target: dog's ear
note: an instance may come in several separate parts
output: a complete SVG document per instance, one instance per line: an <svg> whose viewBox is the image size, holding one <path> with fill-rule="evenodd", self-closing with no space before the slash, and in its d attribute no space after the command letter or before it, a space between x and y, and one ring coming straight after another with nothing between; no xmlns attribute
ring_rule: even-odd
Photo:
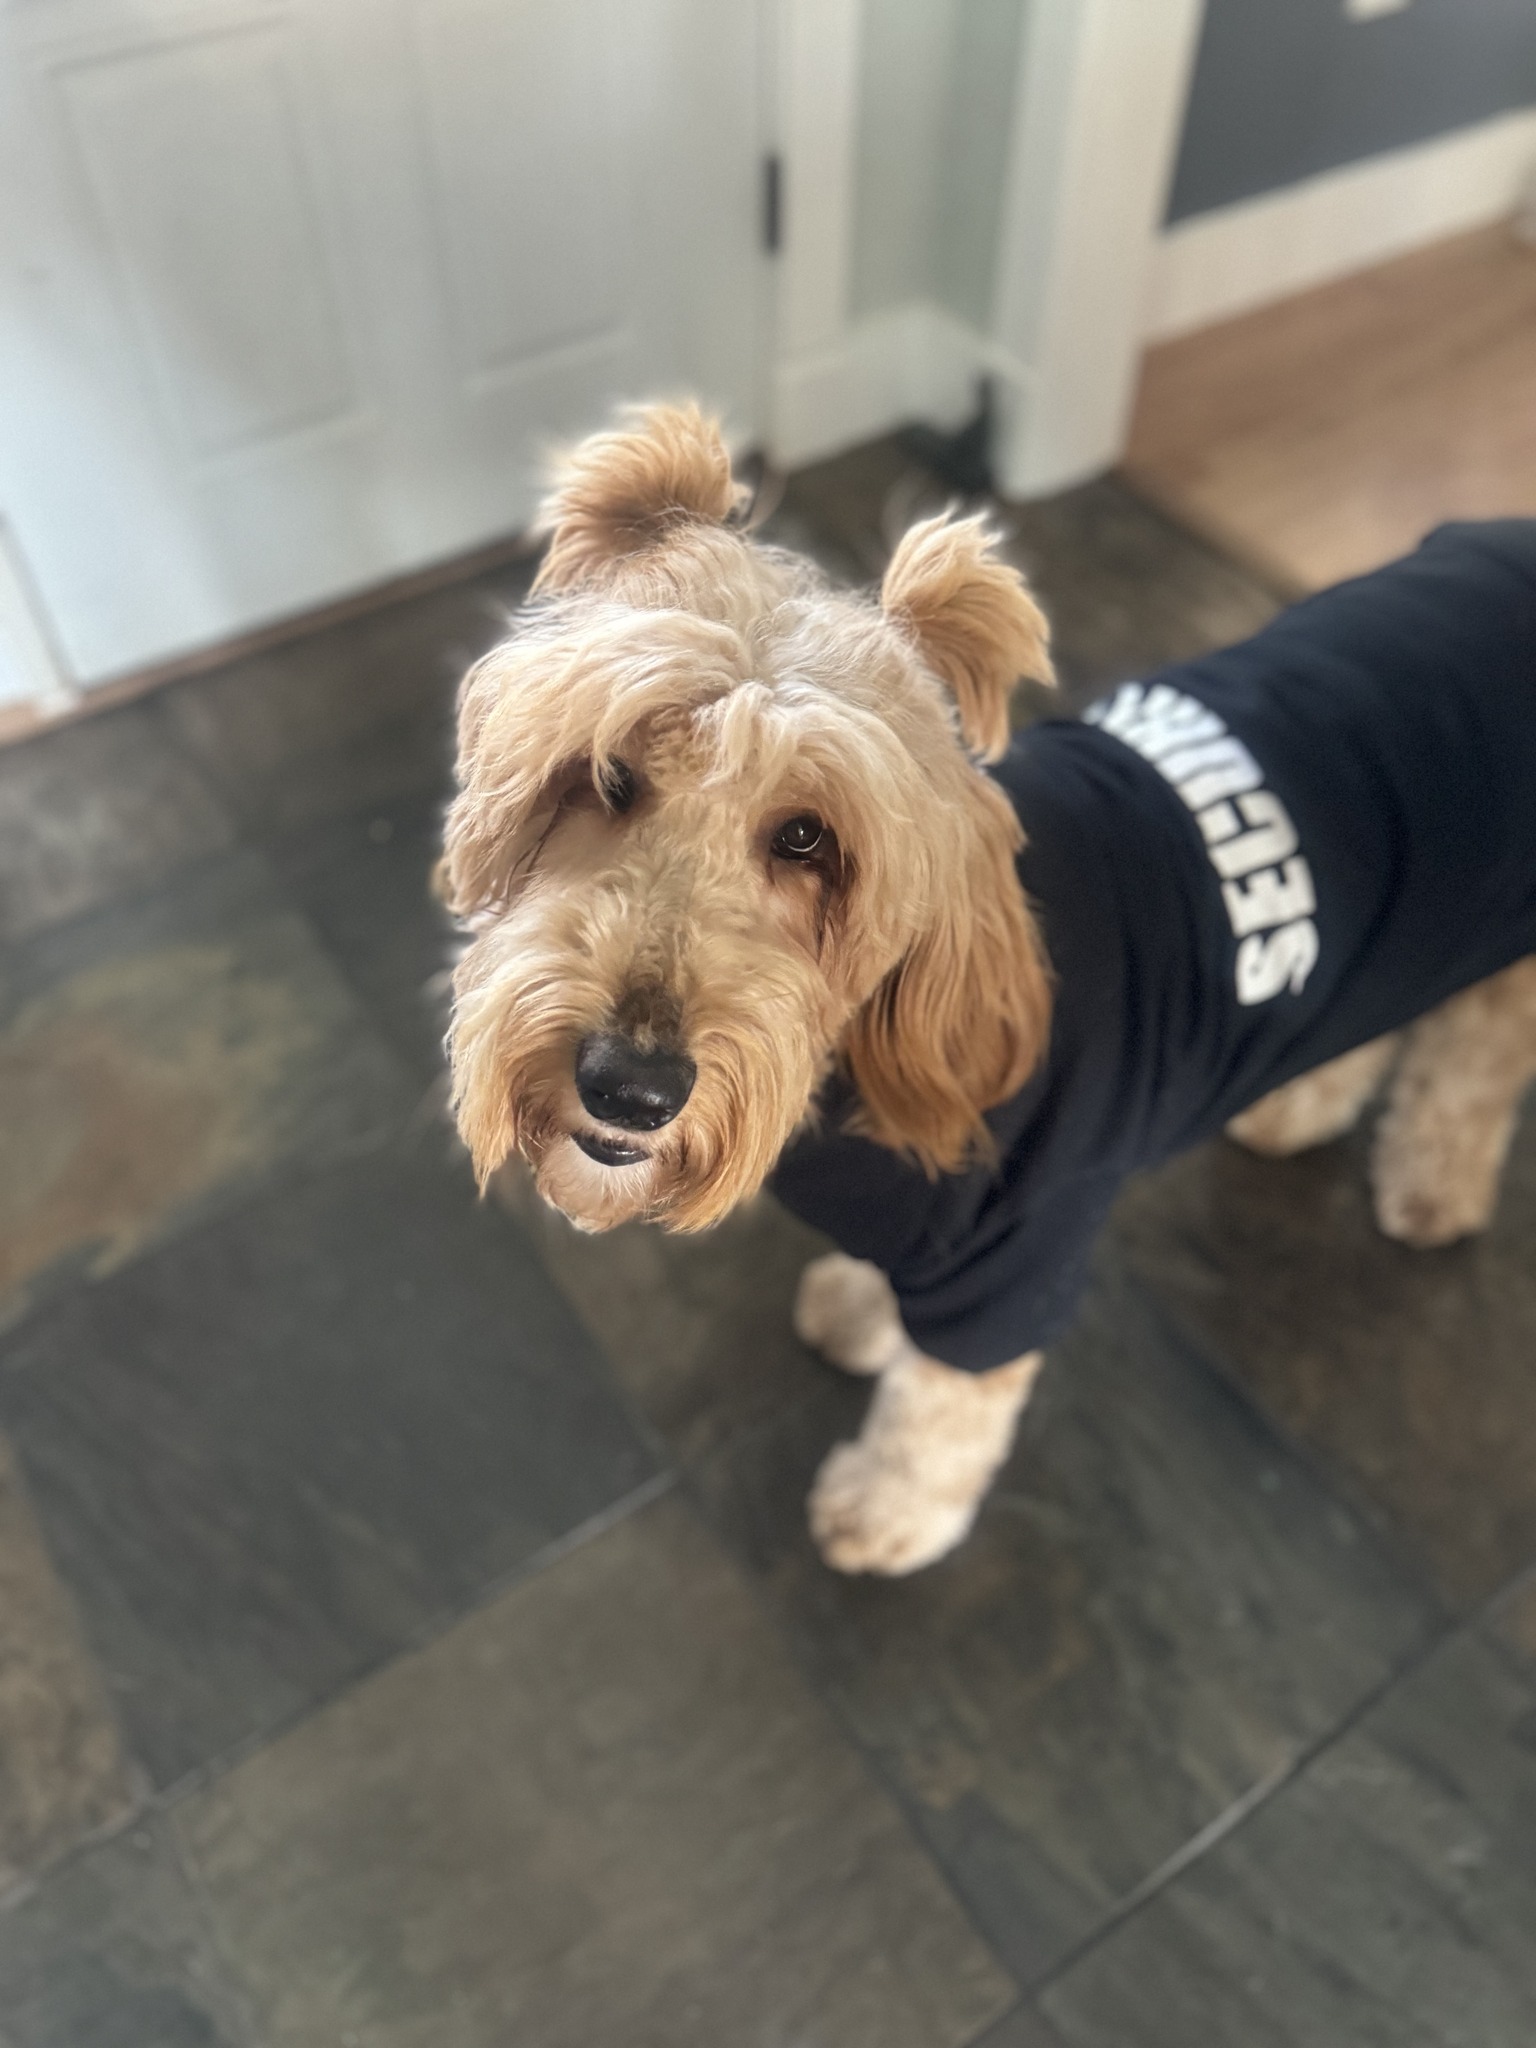
<svg viewBox="0 0 1536 2048"><path fill-rule="evenodd" d="M535 592L565 591L601 578L615 562L646 549L686 521L723 522L748 495L732 478L730 460L717 423L693 405L657 404L628 411L615 429L584 439L563 461L538 516L538 527L549 534L547 551L533 587Z"/></svg>
<svg viewBox="0 0 1536 2048"><path fill-rule="evenodd" d="M1049 654L1049 626L1018 571L999 555L1000 537L981 515L960 519L942 515L915 525L901 540L882 581L882 608L916 645L924 661L953 695L965 743L983 760L997 759L1007 746L1009 732L1008 703L1016 683L1024 676L1046 684L1056 681Z"/></svg>
<svg viewBox="0 0 1536 2048"><path fill-rule="evenodd" d="M1017 1093L1039 1062L1048 1041L1051 1005L1048 969L1037 927L1020 888L1014 861L1023 836L1004 793L980 774L970 770L976 786L955 822L952 859L939 879L931 918L904 956L856 1016L843 1050L862 1103L860 1129L877 1142L912 1154L928 1172L954 1171L991 1153L992 1142L981 1112Z"/></svg>
<svg viewBox="0 0 1536 2048"><path fill-rule="evenodd" d="M560 771L573 765L578 748L565 742L557 713L575 694L569 656L549 655L541 659L538 641L516 634L484 655L466 675L459 691L456 772L458 788L444 819L444 851L432 874L432 890L452 915L467 921L507 900L561 800Z"/></svg>

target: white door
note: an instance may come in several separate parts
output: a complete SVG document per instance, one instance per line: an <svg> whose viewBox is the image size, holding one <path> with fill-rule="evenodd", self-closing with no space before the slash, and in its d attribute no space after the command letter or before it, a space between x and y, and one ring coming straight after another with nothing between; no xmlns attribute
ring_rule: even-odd
<svg viewBox="0 0 1536 2048"><path fill-rule="evenodd" d="M617 398L697 391L746 433L754 427L763 261L758 250L757 0L12 0L0 3L0 516L66 668L84 684L145 665L515 530L532 510L542 446L594 423Z"/></svg>

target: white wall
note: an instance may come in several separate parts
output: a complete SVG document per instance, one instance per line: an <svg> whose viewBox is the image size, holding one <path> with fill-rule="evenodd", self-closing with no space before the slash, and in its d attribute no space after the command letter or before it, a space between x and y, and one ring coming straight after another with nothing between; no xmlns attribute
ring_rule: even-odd
<svg viewBox="0 0 1536 2048"><path fill-rule="evenodd" d="M1288 187L1190 217L1164 230L1155 256L1146 306L1145 331L1148 341L1165 340L1511 214L1536 187L1536 115L1536 109L1503 115L1465 130L1311 177Z"/></svg>
<svg viewBox="0 0 1536 2048"><path fill-rule="evenodd" d="M926 301L983 331L990 324L997 246L1025 0L865 0L859 63L850 310L858 320Z"/></svg>

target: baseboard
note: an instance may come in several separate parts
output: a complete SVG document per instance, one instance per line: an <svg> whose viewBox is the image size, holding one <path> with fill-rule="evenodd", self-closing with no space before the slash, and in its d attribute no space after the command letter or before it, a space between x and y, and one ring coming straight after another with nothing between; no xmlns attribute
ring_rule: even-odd
<svg viewBox="0 0 1536 2048"><path fill-rule="evenodd" d="M46 717L68 709L79 694L52 642L47 620L7 523L0 518L0 719L6 726L31 715Z"/></svg>
<svg viewBox="0 0 1536 2048"><path fill-rule="evenodd" d="M0 703L0 747L32 737L45 730L124 705L158 689L279 648L291 642L536 556L540 544L524 531L387 580L141 668L116 673L76 688L72 683L51 699L41 694Z"/></svg>
<svg viewBox="0 0 1536 2048"><path fill-rule="evenodd" d="M1165 340L1512 213L1527 194L1536 163L1536 108L1516 112L1429 142L1329 172L1282 190L1191 218L1164 231L1155 254L1144 326L1147 341Z"/></svg>
<svg viewBox="0 0 1536 2048"><path fill-rule="evenodd" d="M930 302L917 302L853 324L836 347L780 362L774 369L769 447L773 459L784 468L824 458L910 422L920 421L945 430L960 426L974 409L978 376L985 370L1006 380L1021 374L1013 363L1002 360L993 344Z"/></svg>

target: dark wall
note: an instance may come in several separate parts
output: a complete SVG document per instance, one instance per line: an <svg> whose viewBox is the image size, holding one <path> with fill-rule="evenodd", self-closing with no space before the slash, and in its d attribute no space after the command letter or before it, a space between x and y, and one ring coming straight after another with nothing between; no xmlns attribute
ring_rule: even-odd
<svg viewBox="0 0 1536 2048"><path fill-rule="evenodd" d="M1311 174L1444 133L1536 101L1536 0L1415 0L1404 12L1359 24L1346 19L1341 0L1209 0L1167 217L1172 221L1294 182Z"/></svg>

